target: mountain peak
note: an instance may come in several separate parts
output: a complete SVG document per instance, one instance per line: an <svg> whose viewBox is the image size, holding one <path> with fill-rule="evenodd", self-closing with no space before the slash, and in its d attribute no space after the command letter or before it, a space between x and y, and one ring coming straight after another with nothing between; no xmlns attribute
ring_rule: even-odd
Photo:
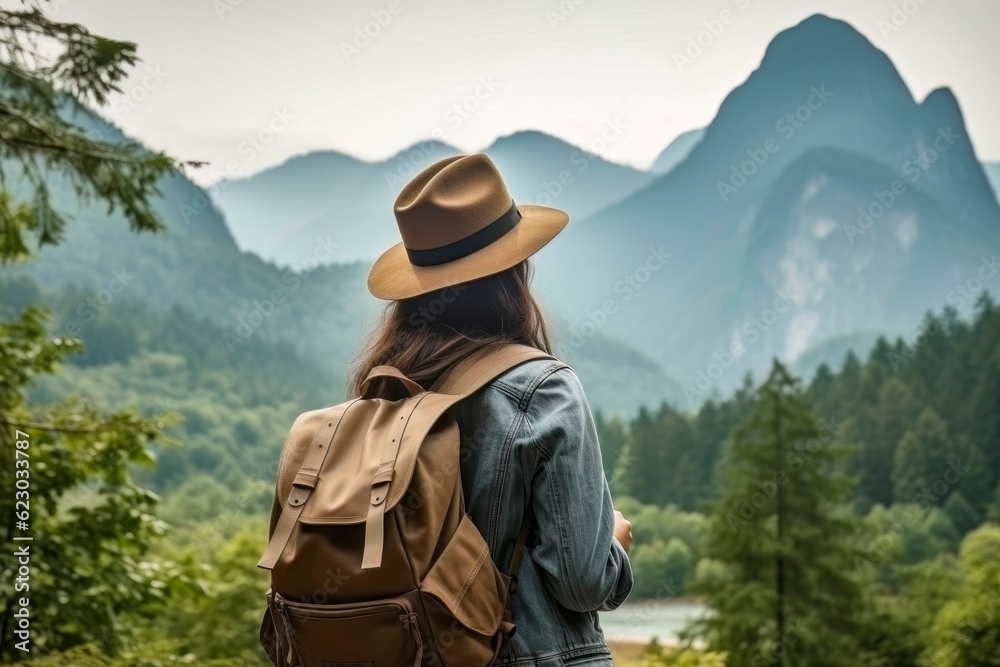
<svg viewBox="0 0 1000 667"><path fill-rule="evenodd" d="M932 90L919 105L924 108L945 109L949 111L960 115L960 107L958 101L953 92L949 87L945 86Z"/></svg>
<svg viewBox="0 0 1000 667"><path fill-rule="evenodd" d="M489 152L499 147L520 147L528 145L532 146L553 147L570 147L571 144L549 134L536 130L520 130L507 135L498 137L494 142L484 149L485 152Z"/></svg>
<svg viewBox="0 0 1000 667"><path fill-rule="evenodd" d="M464 152L445 142L435 139L427 139L415 143L402 149L384 160L384 162L391 162L402 156L415 152L421 153L422 155L439 159Z"/></svg>
<svg viewBox="0 0 1000 667"><path fill-rule="evenodd" d="M839 90L876 91L881 102L912 106L914 102L912 96L889 57L849 23L821 14L815 14L777 34L769 44L757 72L770 72L772 76L779 77L802 86L817 85L837 86Z"/></svg>
<svg viewBox="0 0 1000 667"><path fill-rule="evenodd" d="M874 49L870 42L848 22L817 13L806 18L796 25L779 32L772 40L767 50L806 46L813 48L828 48L832 45L847 48L855 48L862 46Z"/></svg>

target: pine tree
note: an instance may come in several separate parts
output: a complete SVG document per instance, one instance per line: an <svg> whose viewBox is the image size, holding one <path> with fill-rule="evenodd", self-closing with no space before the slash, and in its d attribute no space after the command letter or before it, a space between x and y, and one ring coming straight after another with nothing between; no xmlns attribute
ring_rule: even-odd
<svg viewBox="0 0 1000 667"><path fill-rule="evenodd" d="M854 641L857 613L862 597L850 546L860 526L845 506L852 483L842 470L848 452L835 438L836 421L828 424L817 420L802 401L798 384L776 360L767 380L757 392L755 409L750 419L735 432L719 471L720 499L712 506L702 555L721 564L711 582L695 581L693 593L703 595L713 613L692 626L692 634L704 638L711 649L728 652L730 667L747 667L761 664L824 667L858 663Z"/></svg>
<svg viewBox="0 0 1000 667"><path fill-rule="evenodd" d="M626 437L625 427L621 418L616 415L607 420L601 411L597 410L594 416L602 454L602 460L606 476L612 478L617 462L624 448Z"/></svg>
<svg viewBox="0 0 1000 667"><path fill-rule="evenodd" d="M982 519L982 515L974 508L960 491L956 491L949 496L948 500L944 503L943 510L960 534L964 535L979 525Z"/></svg>
<svg viewBox="0 0 1000 667"><path fill-rule="evenodd" d="M23 201L17 201L7 192L0 192L0 259L20 259L31 255L29 238L39 245L58 243L67 218L52 206L47 181L61 177L70 183L82 201L96 200L121 211L136 231L156 231L164 227L151 204L159 180L176 169L178 163L163 153L152 152L133 142L115 143L95 138L68 120L86 103L105 104L112 93L120 91L119 84L137 60L136 44L99 37L78 24L53 21L42 12L48 2L27 0L19 10L0 10L0 159L6 163L7 177L20 176L28 182L31 194Z"/></svg>
<svg viewBox="0 0 1000 667"><path fill-rule="evenodd" d="M983 515L993 498L993 491L995 487L993 472L989 459L984 453L967 438L963 438L962 452L958 460L963 467L963 475L957 485L964 497L969 502L979 515Z"/></svg>
<svg viewBox="0 0 1000 667"><path fill-rule="evenodd" d="M913 427L903 436L896 450L892 477L894 498L896 502L913 502L924 491L929 489L934 481L944 476L947 471L948 461L953 455L946 424L932 407L927 406L921 413ZM943 503L946 494L936 495L936 504Z"/></svg>
<svg viewBox="0 0 1000 667"><path fill-rule="evenodd" d="M644 503L650 502L650 498L656 494L657 479L654 471L658 469L659 455L653 419L644 405L639 411L637 417L631 422L628 436L616 463L611 482L611 488L615 495L629 496L637 499Z"/></svg>
<svg viewBox="0 0 1000 667"><path fill-rule="evenodd" d="M898 378L892 377L880 387L875 408L859 430L867 435L855 434L856 439L863 441L856 456L854 469L858 478L857 496L860 500L860 511L865 512L874 504L890 505L893 500L893 474L895 451L908 426L913 420L918 407L909 388Z"/></svg>

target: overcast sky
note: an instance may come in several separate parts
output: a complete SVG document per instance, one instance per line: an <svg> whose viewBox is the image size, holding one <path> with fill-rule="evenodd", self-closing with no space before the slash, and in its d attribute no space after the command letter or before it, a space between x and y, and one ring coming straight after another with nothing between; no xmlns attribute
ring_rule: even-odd
<svg viewBox="0 0 1000 667"><path fill-rule="evenodd" d="M918 101L936 87L950 86L959 100L979 158L1000 161L1000 88L998 82L1000 2L991 0L563 0L160 0L56 0L58 19L82 22L98 34L138 42L143 63L105 114L133 137L183 158L211 162L194 177L209 184L228 166L242 177L314 149L335 149L369 160L382 159L433 134L467 152L484 148L497 137L522 129L538 129L599 152L606 158L645 169L677 133L709 124L725 95L755 70L772 36L817 11L848 21L890 56ZM701 34L705 49L688 63L677 60L692 39L713 26L717 35ZM605 146L595 142L609 122L625 127Z"/></svg>

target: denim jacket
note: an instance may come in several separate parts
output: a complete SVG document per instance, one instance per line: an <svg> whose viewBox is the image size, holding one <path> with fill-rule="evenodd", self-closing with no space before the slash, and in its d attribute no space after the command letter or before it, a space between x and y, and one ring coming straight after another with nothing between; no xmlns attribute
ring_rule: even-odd
<svg viewBox="0 0 1000 667"><path fill-rule="evenodd" d="M452 409L462 433L461 470L467 512L485 537L497 566L507 571L527 503L531 503L537 527L530 537L517 575L518 583L513 599L513 616L517 629L511 640L511 653L504 664L545 667L564 665L613 665L596 611L618 608L632 589L633 576L626 552L613 536L614 515L593 418L577 375L566 363L549 360L533 360L510 370Z"/></svg>

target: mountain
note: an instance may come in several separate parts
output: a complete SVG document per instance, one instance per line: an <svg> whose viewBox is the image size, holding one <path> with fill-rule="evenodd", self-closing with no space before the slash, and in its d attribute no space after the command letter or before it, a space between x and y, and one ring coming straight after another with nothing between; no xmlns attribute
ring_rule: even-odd
<svg viewBox="0 0 1000 667"><path fill-rule="evenodd" d="M912 336L924 311L945 301L965 309L971 301L964 291L1000 246L1000 206L972 149L957 100L946 88L915 102L888 58L846 23L817 15L775 36L757 70L724 100L715 118L679 165L659 176L609 163L541 132L521 132L499 139L486 149L506 173L515 198L569 209L573 223L535 258L540 291L563 335L562 354L582 372L594 405L610 411L682 396L690 408L714 391L726 392L748 372L761 373L772 356L838 364L827 341L874 332ZM397 238L387 205L411 174L455 149L428 142L376 164L329 152L305 155L245 180L223 183L208 193L180 175L163 181L160 208L169 226L163 236L132 235L121 218L77 201L65 184L52 183L62 208L76 213L65 244L42 251L42 260L25 268L46 288L72 282L103 295L117 274L130 276L124 293L166 310L176 305L225 327L219 345L238 355L247 336L283 341L330 373L331 386L339 386L365 328L378 316L379 306L364 290L367 261L340 263L345 256L370 257ZM116 131L94 115L80 120L113 135ZM265 246L248 251L236 242L241 233ZM275 263L264 252L281 248L286 260Z"/></svg>
<svg viewBox="0 0 1000 667"><path fill-rule="evenodd" d="M698 129L685 132L677 136L658 156L650 168L650 172L660 175L668 173L686 158L704 135L704 129Z"/></svg>
<svg viewBox="0 0 1000 667"><path fill-rule="evenodd" d="M42 247L37 261L0 269L0 279L29 275L46 291L72 285L89 291L92 296L77 305L77 315L63 318L76 325L85 343L103 317L114 317L116 309L132 301L143 302L163 313L175 308L210 320L218 328L217 347L233 358L234 365L245 363L252 338L285 344L327 375L331 402L342 392L345 375L367 328L377 319L382 305L368 294L366 286L368 263L327 264L337 254L336 240L320 235L304 248L293 268L280 267L238 247L224 217L207 192L180 174L160 181L161 195L154 204L168 226L163 234L133 234L119 212L109 215L104 207L79 200L68 183L54 180L49 186L56 209L73 213L62 244ZM666 376L652 360L602 332L594 336L587 347L563 349L567 361L578 368L594 407L610 412L630 412L641 399L651 403L679 397L679 385ZM353 161L326 156L308 156L291 162L294 171L277 170L261 175L268 187L284 188L315 177L312 159L350 169ZM81 107L72 117L74 123L109 140L124 140L124 134L95 114ZM9 184L16 197L19 185L13 178ZM364 226L358 236L367 235L370 226Z"/></svg>
<svg viewBox="0 0 1000 667"><path fill-rule="evenodd" d="M321 240L337 248L324 263L373 260L385 249L399 240L392 213L392 203L402 186L417 172L436 161L461 151L441 142L429 141L414 145L384 161L368 163L334 151L316 152L301 156L247 178L222 182L209 190L213 200L224 215L240 248L283 266L297 267L311 255L312 248ZM485 149L505 175L514 198L520 202L559 206L580 220L612 202L625 197L651 181L652 175L607 161L563 141L540 132L526 131L499 138Z"/></svg>
<svg viewBox="0 0 1000 667"><path fill-rule="evenodd" d="M924 310L942 302L956 285L970 279L1000 245L1000 208L969 141L958 103L948 89L936 90L920 103L914 100L890 60L847 23L816 15L774 37L758 69L727 96L705 134L682 163L641 190L569 228L564 244L543 249L538 263L546 268L546 286L569 320L584 318L603 302L622 305L601 330L630 342L684 383L693 404L711 389L733 387L747 371L763 372L772 356L792 359L824 338L864 331L911 334Z"/></svg>
<svg viewBox="0 0 1000 667"><path fill-rule="evenodd" d="M521 131L498 139L484 150L498 166L515 200L522 203L555 206L568 212L573 220L581 220L611 203L626 197L653 180L653 176L648 173L607 161L596 155L556 138L538 131Z"/></svg>
<svg viewBox="0 0 1000 667"><path fill-rule="evenodd" d="M414 174L428 164L459 151L441 142L429 141L411 147L382 162L369 163L335 151L315 152L300 156L248 178L221 182L209 190L213 201L224 216L240 248L285 267L297 268L312 255L312 250L320 241L333 250L320 261L325 264L374 259L381 250L398 241L398 234L392 218L391 203L401 186Z"/></svg>
<svg viewBox="0 0 1000 667"><path fill-rule="evenodd" d="M992 187L998 198L1000 198L1000 162L995 163L983 163L983 169Z"/></svg>

